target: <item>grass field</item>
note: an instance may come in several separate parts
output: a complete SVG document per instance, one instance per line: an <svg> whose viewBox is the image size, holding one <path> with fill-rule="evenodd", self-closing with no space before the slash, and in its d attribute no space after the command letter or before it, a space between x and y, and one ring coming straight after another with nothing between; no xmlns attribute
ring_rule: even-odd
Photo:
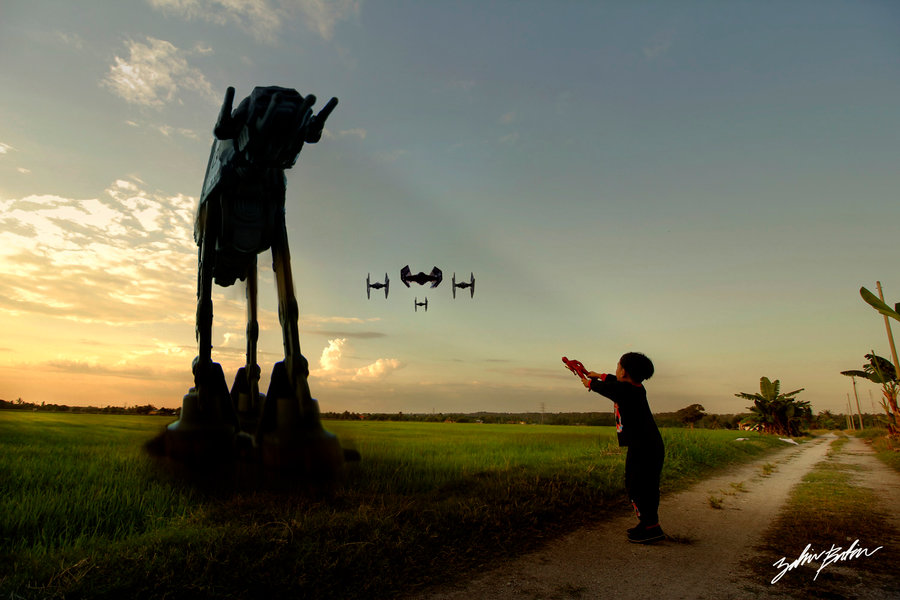
<svg viewBox="0 0 900 600"><path fill-rule="evenodd" d="M870 441L879 459L892 468L900 473L900 453L896 439L893 440L887 436L887 429L875 427L867 429L861 432L856 433L857 436Z"/></svg>
<svg viewBox="0 0 900 600"><path fill-rule="evenodd" d="M345 445L359 449L363 461L348 466L340 484L327 490L260 489L214 493L171 477L143 452L142 445L160 431L168 420L157 417L0 412L0 598L60 597L123 598L244 598L248 597L337 598L388 597L459 577L499 557L513 555L614 510L616 515L627 510L623 489L624 451L617 448L614 429L597 427L326 421ZM663 476L663 491L676 489L717 467L746 460L783 445L777 438L753 435L751 441L735 443L738 432L664 428L667 456Z"/></svg>

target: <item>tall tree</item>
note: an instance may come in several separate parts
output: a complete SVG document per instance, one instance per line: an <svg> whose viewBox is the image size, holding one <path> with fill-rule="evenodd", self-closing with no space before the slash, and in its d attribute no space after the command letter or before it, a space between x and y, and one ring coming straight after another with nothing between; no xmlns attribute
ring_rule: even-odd
<svg viewBox="0 0 900 600"><path fill-rule="evenodd" d="M760 380L760 393L751 393L741 392L734 396L754 401L754 405L748 408L752 414L742 422L758 427L762 432L793 436L800 435L803 424L811 419L812 411L809 402L799 400L793 397L805 390L803 388L784 394L780 393L780 382L777 378L774 382L763 376Z"/></svg>
<svg viewBox="0 0 900 600"><path fill-rule="evenodd" d="M677 411L676 415L683 424L689 425L692 430L695 423L701 420L705 415L706 417L705 408L699 404L693 404Z"/></svg>

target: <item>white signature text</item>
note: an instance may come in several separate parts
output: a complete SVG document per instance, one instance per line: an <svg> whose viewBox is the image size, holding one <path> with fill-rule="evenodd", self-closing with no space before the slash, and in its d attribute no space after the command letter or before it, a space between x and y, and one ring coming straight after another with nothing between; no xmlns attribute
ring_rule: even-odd
<svg viewBox="0 0 900 600"><path fill-rule="evenodd" d="M815 553L811 550L811 543L807 545L798 558L790 562L784 557L772 564L781 571L770 582L774 584L778 581L788 572L795 568L812 562L820 564L815 576L814 581L825 567L839 561L846 561L862 557L870 556L882 548L882 546L869 550L858 546L859 540L857 539L846 550L833 544L831 549Z"/></svg>

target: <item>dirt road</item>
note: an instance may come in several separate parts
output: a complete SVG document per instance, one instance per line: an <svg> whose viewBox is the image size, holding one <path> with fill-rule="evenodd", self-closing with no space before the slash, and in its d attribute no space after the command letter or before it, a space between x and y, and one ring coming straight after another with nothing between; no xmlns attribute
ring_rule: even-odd
<svg viewBox="0 0 900 600"><path fill-rule="evenodd" d="M753 573L746 564L765 531L787 498L791 489L817 463L825 459L832 437L822 437L798 446L790 445L776 454L703 481L682 492L663 497L660 508L661 524L669 539L653 545L631 544L625 538L625 530L636 522L629 514L572 533L535 552L475 576L465 585L417 596L419 600L464 600L497 599L522 600L587 598L646 599L696 599L783 598L777 584L768 583L778 570L768 574ZM900 475L883 466L863 442L852 438L846 447L850 456L868 469L876 469L884 492L900 499ZM776 466L768 475L766 464ZM805 542L798 540L798 555Z"/></svg>

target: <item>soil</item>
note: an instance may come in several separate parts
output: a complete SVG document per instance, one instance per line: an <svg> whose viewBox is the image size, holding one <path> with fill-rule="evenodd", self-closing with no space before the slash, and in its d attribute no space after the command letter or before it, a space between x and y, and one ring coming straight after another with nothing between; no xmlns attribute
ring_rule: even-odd
<svg viewBox="0 0 900 600"><path fill-rule="evenodd" d="M791 598L789 589L769 582L779 572L774 566L766 573L751 565L760 563L758 545L789 495L790 491L814 465L823 460L834 436L823 436L800 445L786 444L786 448L757 461L718 474L681 492L662 496L659 517L667 539L650 545L628 543L625 531L637 523L631 514L600 522L554 540L536 552L496 565L459 584L414 595L415 600L463 600L498 599L521 600L588 598L644 599L648 598L695 599ZM900 474L884 466L864 442L851 437L840 458L856 462L872 476L854 479L853 485L869 486L883 499L900 499ZM896 560L896 548L881 549L883 560ZM788 561L798 558L807 542L797 539L797 555L786 557ZM888 510L894 525L900 529L897 514Z"/></svg>

